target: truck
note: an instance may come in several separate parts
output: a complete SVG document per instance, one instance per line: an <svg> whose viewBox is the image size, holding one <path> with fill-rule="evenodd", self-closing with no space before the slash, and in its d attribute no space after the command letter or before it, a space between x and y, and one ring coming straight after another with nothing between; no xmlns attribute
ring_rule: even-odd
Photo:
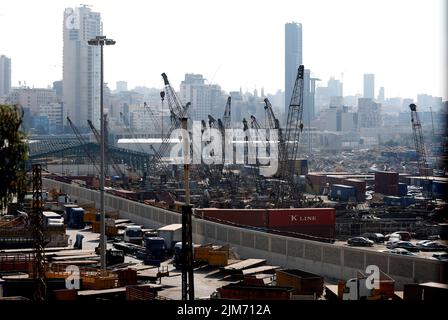
<svg viewBox="0 0 448 320"><path fill-rule="evenodd" d="M161 262L165 260L167 255L167 249L165 243L165 239L158 237L150 237L145 239L145 243L144 250L138 251L136 257L139 259L143 260L144 264L150 265L154 265L159 266Z"/></svg>
<svg viewBox="0 0 448 320"><path fill-rule="evenodd" d="M142 244L143 235L143 231L141 226L133 225L131 225L126 227L124 234L124 241L130 243L140 245Z"/></svg>
<svg viewBox="0 0 448 320"><path fill-rule="evenodd" d="M169 252L173 252L174 251L174 247L176 243L182 241L182 224L172 224L159 228L157 231L158 237L164 238L165 242L166 248Z"/></svg>

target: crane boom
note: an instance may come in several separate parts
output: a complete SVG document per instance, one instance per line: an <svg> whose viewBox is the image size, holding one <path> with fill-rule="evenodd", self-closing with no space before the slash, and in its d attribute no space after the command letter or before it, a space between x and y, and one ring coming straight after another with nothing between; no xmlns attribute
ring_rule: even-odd
<svg viewBox="0 0 448 320"><path fill-rule="evenodd" d="M111 160L111 164L116 173L120 175L122 178L125 176L118 164L115 163L115 159L111 156L109 152L108 144L107 142L105 146L106 150L106 157ZM89 120L87 120L89 126L94 134L94 135L96 139L99 144L101 143L101 136L97 129L94 127L93 123Z"/></svg>
<svg viewBox="0 0 448 320"><path fill-rule="evenodd" d="M417 154L417 158L419 173L421 175L427 175L428 168L428 164L427 164L425 147L423 137L422 128L418 113L417 112L417 106L414 104L410 104L409 107L411 111L411 121L413 132L413 136L416 150Z"/></svg>
<svg viewBox="0 0 448 320"><path fill-rule="evenodd" d="M284 146L279 155L279 176L280 180L278 190L275 201L277 207L283 206L286 194L289 192L290 197L300 197L300 194L295 190L294 181L294 170L295 164L298 154L299 141L300 135L303 129L302 117L303 113L303 101L304 79L304 66L300 64L297 74L288 110L284 141Z"/></svg>
<svg viewBox="0 0 448 320"><path fill-rule="evenodd" d="M68 116L67 118L66 118L69 124L75 135L81 144L82 148L84 149L85 153L99 174L100 171L96 163L94 156L92 156L86 146L87 142L82 136L77 128Z"/></svg>
<svg viewBox="0 0 448 320"><path fill-rule="evenodd" d="M223 117L223 121L224 129L230 129L231 123L231 97L228 97L227 100Z"/></svg>

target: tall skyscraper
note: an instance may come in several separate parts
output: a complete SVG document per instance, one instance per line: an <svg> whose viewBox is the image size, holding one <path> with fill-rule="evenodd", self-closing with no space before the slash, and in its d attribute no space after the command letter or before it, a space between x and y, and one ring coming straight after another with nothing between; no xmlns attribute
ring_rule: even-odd
<svg viewBox="0 0 448 320"><path fill-rule="evenodd" d="M8 95L10 91L11 87L11 59L1 54L0 59L0 97Z"/></svg>
<svg viewBox="0 0 448 320"><path fill-rule="evenodd" d="M364 74L364 88L363 97L365 98L374 99L374 91L375 93L374 86L375 88L374 81L374 74Z"/></svg>
<svg viewBox="0 0 448 320"><path fill-rule="evenodd" d="M89 46L87 41L97 36L102 35L102 25L100 13L94 12L87 6L83 6L76 8L68 8L64 10L63 29L63 101L67 114L78 127L87 127L87 120L91 120L99 129L100 119L100 62L100 50L99 46Z"/></svg>
<svg viewBox="0 0 448 320"><path fill-rule="evenodd" d="M287 118L288 110L297 73L298 68L302 63L302 26L300 23L293 22L285 24L285 116L283 117Z"/></svg>

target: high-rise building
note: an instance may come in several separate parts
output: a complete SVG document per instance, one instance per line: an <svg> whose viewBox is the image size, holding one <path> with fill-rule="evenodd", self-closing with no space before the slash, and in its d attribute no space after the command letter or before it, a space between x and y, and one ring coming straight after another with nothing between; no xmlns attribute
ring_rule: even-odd
<svg viewBox="0 0 448 320"><path fill-rule="evenodd" d="M225 102L220 85L206 85L205 80L201 74L185 74L185 79L181 82L180 89L180 99L185 103L190 102L191 104L189 111L189 114L192 120L207 120L209 115L217 115L221 117L224 110Z"/></svg>
<svg viewBox="0 0 448 320"><path fill-rule="evenodd" d="M374 74L364 74L364 87L363 98L375 99L374 98L374 91L375 93L374 86L375 88L374 81Z"/></svg>
<svg viewBox="0 0 448 320"><path fill-rule="evenodd" d="M8 95L11 89L11 59L1 54L0 59L0 97Z"/></svg>
<svg viewBox="0 0 448 320"><path fill-rule="evenodd" d="M100 13L94 12L87 6L83 6L75 8L68 8L64 10L63 29L63 102L68 115L77 127L87 127L87 120L91 120L95 126L99 127L100 119L100 71L101 65L100 50L99 46L92 46L88 45L87 41L98 36L102 35L102 25Z"/></svg>
<svg viewBox="0 0 448 320"><path fill-rule="evenodd" d="M381 104L375 102L369 98L358 98L358 126L361 128L378 128L381 124Z"/></svg>
<svg viewBox="0 0 448 320"><path fill-rule="evenodd" d="M22 87L20 88L13 88L9 95L9 101L11 104L18 105L29 110L31 116L37 116L40 112L41 106L56 103L57 101L56 91L52 89L38 88L34 88Z"/></svg>
<svg viewBox="0 0 448 320"><path fill-rule="evenodd" d="M287 118L288 110L295 82L297 75L298 68L302 63L302 26L300 23L293 22L285 24L285 110L284 117Z"/></svg>

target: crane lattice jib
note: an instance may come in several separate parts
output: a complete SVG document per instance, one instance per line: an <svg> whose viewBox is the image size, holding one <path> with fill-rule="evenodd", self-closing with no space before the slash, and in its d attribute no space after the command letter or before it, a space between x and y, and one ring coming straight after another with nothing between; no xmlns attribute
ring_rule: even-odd
<svg viewBox="0 0 448 320"><path fill-rule="evenodd" d="M115 171L120 177L124 177L124 173L111 155L109 151L109 144L105 141L105 153L106 159L112 160L111 161L111 163L110 163ZM87 120L89 126L94 134L95 138L97 141L97 143L101 145L101 135L90 120ZM105 131L105 140L107 139L107 134ZM104 119L105 123L104 127L106 128L106 119Z"/></svg>
<svg viewBox="0 0 448 320"><path fill-rule="evenodd" d="M265 109L268 120L269 128L277 130L278 140L279 145L278 152L279 150L279 155L283 154L284 152L285 143L283 137L283 132L278 119L276 118L272 108L272 106L270 102L266 97L264 101L265 103Z"/></svg>
<svg viewBox="0 0 448 320"><path fill-rule="evenodd" d="M155 128L158 132L162 132L161 125L159 121L157 121L156 116L153 111L150 107L145 101L144 103L144 112L146 112L149 114L150 118L153 123ZM121 112L120 113L121 115Z"/></svg>
<svg viewBox="0 0 448 320"><path fill-rule="evenodd" d="M91 155L91 154L87 147L86 146L88 142L84 139L77 128L68 116L67 118L66 118L71 128L78 140L81 144L82 148L83 148L85 153L99 174L100 171L97 165L96 164L95 157Z"/></svg>
<svg viewBox="0 0 448 320"><path fill-rule="evenodd" d="M409 105L411 112L411 120L413 132L414 141L417 154L417 159L419 171L420 175L421 174L427 175L427 165L425 147L423 138L422 129L421 123L417 111L417 107L414 103Z"/></svg>
<svg viewBox="0 0 448 320"><path fill-rule="evenodd" d="M228 97L227 100L223 117L223 121L224 129L230 129L231 121L231 97Z"/></svg>
<svg viewBox="0 0 448 320"><path fill-rule="evenodd" d="M303 98L304 76L304 66L302 65L298 68L298 72L293 91L288 111L285 135L285 149L283 154L281 154L281 178L286 179L291 179L293 176L294 163L297 158L300 134L303 128L302 118L303 110Z"/></svg>
<svg viewBox="0 0 448 320"><path fill-rule="evenodd" d="M170 143L170 138L173 131L180 128L180 119L187 117L188 110L190 106L190 101L183 106L179 98L174 90L170 84L167 75L164 73L162 73L162 77L164 81L165 91L164 99L166 97L170 111L172 123L165 137L162 137L162 143L159 149L158 153L162 156L166 153L169 147Z"/></svg>
<svg viewBox="0 0 448 320"><path fill-rule="evenodd" d="M279 177L280 179L275 200L276 206L279 208L283 206L286 199L285 198L289 189L289 197L294 198L297 196L293 181L294 175L294 167L298 151L300 134L303 128L302 118L303 110L304 66L300 64L298 71L293 90L288 110L284 139L284 146L280 146L279 151Z"/></svg>

